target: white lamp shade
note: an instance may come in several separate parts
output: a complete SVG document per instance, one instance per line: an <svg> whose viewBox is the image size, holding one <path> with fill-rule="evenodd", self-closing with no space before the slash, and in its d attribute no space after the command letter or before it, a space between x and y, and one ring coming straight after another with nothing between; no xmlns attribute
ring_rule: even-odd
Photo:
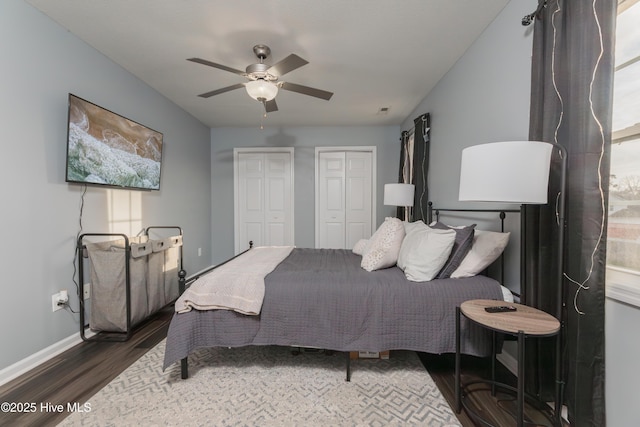
<svg viewBox="0 0 640 427"><path fill-rule="evenodd" d="M414 200L415 186L412 184L384 184L384 205L397 206L413 206Z"/></svg>
<svg viewBox="0 0 640 427"><path fill-rule="evenodd" d="M547 204L547 199L550 162L553 146L548 143L536 141L508 141L504 142L489 143L465 148L462 153L459 194L459 201L482 201L527 204Z"/></svg>
<svg viewBox="0 0 640 427"><path fill-rule="evenodd" d="M261 101L269 101L275 98L278 92L278 86L268 81L261 79L256 79L258 80L253 80L245 84L246 91L253 99Z"/></svg>

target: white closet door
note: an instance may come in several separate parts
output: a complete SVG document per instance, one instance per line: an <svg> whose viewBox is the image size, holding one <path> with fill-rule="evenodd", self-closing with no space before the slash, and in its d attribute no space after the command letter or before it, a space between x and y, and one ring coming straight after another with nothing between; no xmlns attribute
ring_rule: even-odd
<svg viewBox="0 0 640 427"><path fill-rule="evenodd" d="M315 244L320 248L344 248L345 242L345 174L346 152L328 152L326 153L320 153L319 160L320 175L319 186L319 241Z"/></svg>
<svg viewBox="0 0 640 427"><path fill-rule="evenodd" d="M289 225L293 220L291 211L292 201L291 182L290 178L291 174L291 161L289 153L270 153L265 156L266 167L265 180L265 241L267 245L276 246L293 245L292 233Z"/></svg>
<svg viewBox="0 0 640 427"><path fill-rule="evenodd" d="M236 253L249 247L249 241L253 241L255 246L260 246L264 245L264 201L265 199L264 188L265 163L264 154L260 153L240 153L238 157L239 180L238 181L238 204L239 208L237 214L238 232Z"/></svg>
<svg viewBox="0 0 640 427"><path fill-rule="evenodd" d="M254 246L271 246L294 245L293 228L293 149L284 149L285 151L265 152L252 149L234 149L235 183L235 252L239 253L249 247L249 241L253 241Z"/></svg>
<svg viewBox="0 0 640 427"><path fill-rule="evenodd" d="M372 232L372 220L374 213L373 188L375 184L373 171L374 155L372 151L364 150L358 151L317 151L316 189L317 193L316 219L316 248L351 248L360 239L370 237Z"/></svg>
<svg viewBox="0 0 640 427"><path fill-rule="evenodd" d="M345 248L352 248L358 240L371 237L371 226L372 218L371 214L372 198L372 152L346 152L346 160L345 215L346 234L345 239Z"/></svg>

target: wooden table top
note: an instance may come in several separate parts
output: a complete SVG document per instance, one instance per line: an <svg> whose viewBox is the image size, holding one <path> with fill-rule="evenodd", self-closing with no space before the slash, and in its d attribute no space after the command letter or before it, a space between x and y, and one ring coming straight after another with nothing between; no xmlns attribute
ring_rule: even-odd
<svg viewBox="0 0 640 427"><path fill-rule="evenodd" d="M544 336L548 336L556 334L560 328L560 323L555 317L543 311L524 305L502 301L492 300L470 300L461 304L460 308L462 313L470 319L482 325L497 331L518 334L521 330L525 335ZM494 306L504 306L506 305L516 307L516 311L493 313L489 313L485 311L485 307Z"/></svg>

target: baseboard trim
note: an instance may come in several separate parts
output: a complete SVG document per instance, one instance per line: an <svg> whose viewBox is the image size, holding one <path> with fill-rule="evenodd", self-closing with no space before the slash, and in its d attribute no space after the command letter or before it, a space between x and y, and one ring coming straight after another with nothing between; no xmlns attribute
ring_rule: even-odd
<svg viewBox="0 0 640 427"><path fill-rule="evenodd" d="M9 382L35 368L43 363L76 345L82 342L79 332L53 344L1 370L0 371L0 386ZM88 330L85 337L90 337L96 334Z"/></svg>

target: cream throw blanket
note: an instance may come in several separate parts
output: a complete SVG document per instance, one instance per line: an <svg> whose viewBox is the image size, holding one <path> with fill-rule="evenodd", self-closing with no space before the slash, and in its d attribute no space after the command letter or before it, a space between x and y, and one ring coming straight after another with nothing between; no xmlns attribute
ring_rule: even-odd
<svg viewBox="0 0 640 427"><path fill-rule="evenodd" d="M292 246L284 247L257 247L252 249L196 280L177 300L175 306L175 311L179 313L187 312L193 309L202 310L223 309L230 310L249 315L258 315L261 309L265 291L264 279L266 275L273 271L292 251Z"/></svg>

